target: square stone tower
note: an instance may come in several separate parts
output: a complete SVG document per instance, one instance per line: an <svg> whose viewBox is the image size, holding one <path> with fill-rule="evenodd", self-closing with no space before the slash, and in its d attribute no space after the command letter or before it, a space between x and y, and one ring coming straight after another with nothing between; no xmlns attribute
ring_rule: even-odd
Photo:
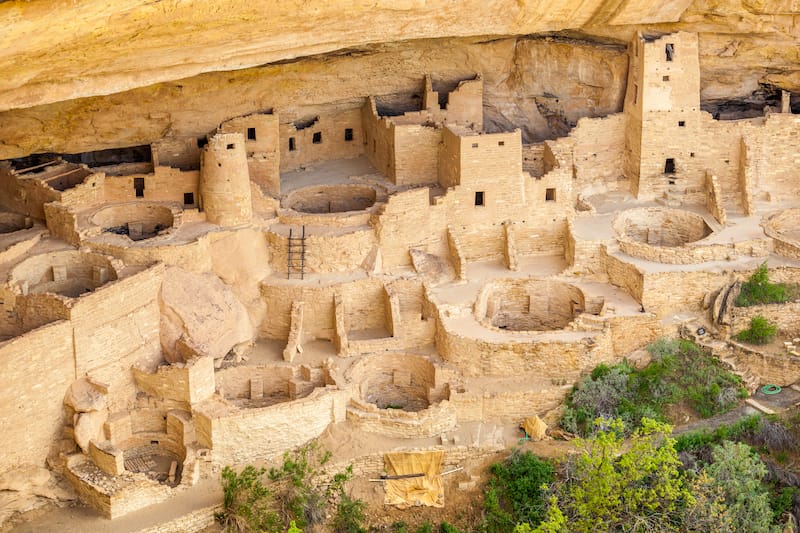
<svg viewBox="0 0 800 533"><path fill-rule="evenodd" d="M627 119L624 172L631 180L633 194L639 198L654 198L686 190L702 183L702 172L695 172L692 160L695 156L694 140L700 124L700 78L697 34L681 32L657 37L637 34L629 47L630 63L624 109Z"/></svg>

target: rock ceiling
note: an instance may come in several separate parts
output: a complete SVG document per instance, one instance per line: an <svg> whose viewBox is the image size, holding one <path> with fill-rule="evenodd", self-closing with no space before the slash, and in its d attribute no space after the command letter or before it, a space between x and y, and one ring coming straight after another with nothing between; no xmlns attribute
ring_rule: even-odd
<svg viewBox="0 0 800 533"><path fill-rule="evenodd" d="M760 106L779 88L800 91L800 54L797 42L800 5L796 0L497 0L282 0L217 0L211 3L194 0L36 0L0 2L0 138L0 159L44 151L77 151L150 142L165 134L203 135L225 118L270 107L293 119L328 106L351 106L366 94L393 95L416 92L425 71L450 79L482 71L487 82L486 110L489 129L520 125L528 141L555 136L581 116L606 114L620 109L627 65L624 45L635 32L693 31L700 33L702 97L705 106L736 102Z"/></svg>

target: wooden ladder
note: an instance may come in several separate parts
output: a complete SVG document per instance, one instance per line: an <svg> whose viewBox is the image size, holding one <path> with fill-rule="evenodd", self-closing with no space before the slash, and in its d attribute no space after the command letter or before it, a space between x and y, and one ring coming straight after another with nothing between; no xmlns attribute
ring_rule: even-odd
<svg viewBox="0 0 800 533"><path fill-rule="evenodd" d="M300 273L300 280L304 279L305 251L306 253L305 241L306 237L305 232L305 227L303 224L300 238L293 236L293 231L290 227L288 241L287 266L287 279L291 279L292 274Z"/></svg>

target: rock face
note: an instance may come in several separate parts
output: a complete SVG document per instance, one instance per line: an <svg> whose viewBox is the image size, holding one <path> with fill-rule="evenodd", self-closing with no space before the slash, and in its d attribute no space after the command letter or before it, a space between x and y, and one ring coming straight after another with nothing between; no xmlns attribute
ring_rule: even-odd
<svg viewBox="0 0 800 533"><path fill-rule="evenodd" d="M598 0L551 2L536 0L395 1L298 3L222 0L211 5L192 1L144 3L138 1L61 3L45 0L38 2L0 2L0 72L0 159L47 151L70 153L150 143L166 135L203 136L228 118L267 108L275 109L285 121L307 118L326 111L357 107L365 96L374 95L405 104L419 92L423 73L430 73L447 83L480 72L485 80L485 117L488 132L522 126L526 143L564 135L580 116L600 116L621 110L627 66L625 45L636 31L655 33L682 31L699 32L703 108L712 112L761 108L776 101L779 89L800 90L800 61L795 48L800 31L794 21L800 12L793 3L732 0L673 0L659 3L643 0Z"/></svg>
<svg viewBox="0 0 800 533"><path fill-rule="evenodd" d="M254 330L245 308L236 298L228 287L217 277L211 274L198 274L187 272L178 268L171 268L166 271L161 293L161 342L165 357L170 362L182 362L196 355L206 355L218 359L223 357L232 349L240 345L252 342L254 335Z"/></svg>
<svg viewBox="0 0 800 533"><path fill-rule="evenodd" d="M554 2L538 0L404 0L297 2L222 0L211 3L188 1L142 2L138 0L120 0L110 3L98 0L78 2L5 2L0 4L0 27L5 28L0 40L0 110L127 90L134 87L183 78L206 72L231 70L377 43L450 36L515 35L580 28L592 24L664 23L677 21L691 0L674 0L656 3L645 0L591 0Z"/></svg>

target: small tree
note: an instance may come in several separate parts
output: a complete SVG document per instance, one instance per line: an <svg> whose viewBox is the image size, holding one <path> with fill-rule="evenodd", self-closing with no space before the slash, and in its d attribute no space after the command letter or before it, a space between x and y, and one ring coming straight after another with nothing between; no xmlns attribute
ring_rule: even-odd
<svg viewBox="0 0 800 533"><path fill-rule="evenodd" d="M263 485L261 479L265 472L265 468L257 469L252 466L247 466L239 473L227 466L222 470L223 500L223 511L217 514L216 518L227 531L247 532L252 531L276 531L282 528L282 524L277 514L274 510L272 494L268 488Z"/></svg>
<svg viewBox="0 0 800 533"><path fill-rule="evenodd" d="M751 319L749 328L740 332L736 335L736 339L752 344L761 345L767 344L773 340L777 331L776 325L770 323L766 318L761 315L754 315Z"/></svg>
<svg viewBox="0 0 800 533"><path fill-rule="evenodd" d="M682 506L694 504L694 500L685 486L679 469L680 463L674 446L675 440L669 437L672 427L644 417L641 427L633 433L628 450L623 452L623 423L619 420L597 421L606 427L590 438L577 441L581 453L567 464L567 481L561 489L560 509L567 518L570 531L581 532L612 531L678 531ZM539 531L560 531L560 517L555 513L548 512L548 519L539 526Z"/></svg>
<svg viewBox="0 0 800 533"><path fill-rule="evenodd" d="M548 483L552 482L554 477L554 468L549 462L541 460L529 451L521 452L516 448L504 462L494 464L489 468L492 475L485 495L486 527L488 532L506 533L519 523L527 523L536 526L545 516L545 491Z"/></svg>
<svg viewBox="0 0 800 533"><path fill-rule="evenodd" d="M769 501L769 495L761 481L767 473L767 469L763 462L754 454L747 444L726 441L721 445L715 446L712 451L713 462L705 469L713 484L721 489L725 500L725 522L729 523L732 532L741 533L756 531L767 533L780 531L780 528L771 524L773 516Z"/></svg>

